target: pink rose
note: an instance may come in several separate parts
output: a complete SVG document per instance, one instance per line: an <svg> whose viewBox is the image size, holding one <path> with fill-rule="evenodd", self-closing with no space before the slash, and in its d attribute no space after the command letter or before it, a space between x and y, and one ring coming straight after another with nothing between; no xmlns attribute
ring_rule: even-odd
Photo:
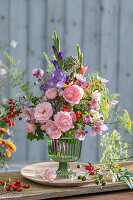
<svg viewBox="0 0 133 200"><path fill-rule="evenodd" d="M80 87L77 85L73 85L71 86L70 86L66 88L65 89L63 93L63 96L66 101L73 105L78 104L81 99L82 99L84 92L84 90Z"/></svg>
<svg viewBox="0 0 133 200"><path fill-rule="evenodd" d="M45 94L46 95L48 99L55 99L56 95L57 97L57 92L55 88L51 88L47 90Z"/></svg>
<svg viewBox="0 0 133 200"><path fill-rule="evenodd" d="M46 124L41 126L41 130L46 130L47 134L52 138L54 139L58 139L61 135L61 133L60 129L56 126L54 121L50 120L48 120Z"/></svg>
<svg viewBox="0 0 133 200"><path fill-rule="evenodd" d="M44 102L40 104L39 104L36 106L34 115L35 119L39 121L40 123L44 123L44 122L48 121L53 114L53 112L52 105L48 102Z"/></svg>
<svg viewBox="0 0 133 200"><path fill-rule="evenodd" d="M77 120L75 112L69 112L69 113L71 117L73 122L76 122Z"/></svg>
<svg viewBox="0 0 133 200"><path fill-rule="evenodd" d="M26 123L25 126L26 131L28 132L32 132L34 135L35 133L36 126L34 124L30 123Z"/></svg>
<svg viewBox="0 0 133 200"><path fill-rule="evenodd" d="M73 123L72 118L69 113L64 111L61 111L56 114L54 116L55 123L58 128L62 131L65 132L69 130L70 129L74 128L74 127Z"/></svg>

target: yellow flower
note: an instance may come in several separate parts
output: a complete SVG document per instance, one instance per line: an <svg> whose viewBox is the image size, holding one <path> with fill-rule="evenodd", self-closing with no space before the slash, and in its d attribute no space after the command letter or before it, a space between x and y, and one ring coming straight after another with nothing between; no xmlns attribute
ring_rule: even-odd
<svg viewBox="0 0 133 200"><path fill-rule="evenodd" d="M2 141L6 148L10 148L11 150L11 151L15 152L16 150L16 146L11 142L6 140L2 140Z"/></svg>
<svg viewBox="0 0 133 200"><path fill-rule="evenodd" d="M7 133L7 129L3 128L0 128L0 133Z"/></svg>
<svg viewBox="0 0 133 200"><path fill-rule="evenodd" d="M11 153L9 149L6 149L5 152L7 157L10 158L11 157Z"/></svg>

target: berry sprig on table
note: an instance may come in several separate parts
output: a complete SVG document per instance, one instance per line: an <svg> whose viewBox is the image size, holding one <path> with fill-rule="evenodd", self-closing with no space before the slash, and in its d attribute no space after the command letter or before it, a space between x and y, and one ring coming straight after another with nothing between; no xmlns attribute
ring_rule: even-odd
<svg viewBox="0 0 133 200"><path fill-rule="evenodd" d="M101 169L99 168L94 167L94 166L93 164L89 162L88 165L80 164L77 165L77 168L81 168L82 167L87 170L87 173L83 176L79 175L78 178L79 179L83 181L86 181L88 175L88 179L90 177L94 179L96 184L99 185L100 183L104 186L108 184L107 183L105 179L103 177L103 173Z"/></svg>
<svg viewBox="0 0 133 200"><path fill-rule="evenodd" d="M0 187L1 189L2 187L1 192L8 191L6 192L16 191L21 192L25 187L26 189L30 188L30 185L23 184L19 181L21 180L16 180L13 184L12 182L8 180L9 181L1 181L0 183Z"/></svg>

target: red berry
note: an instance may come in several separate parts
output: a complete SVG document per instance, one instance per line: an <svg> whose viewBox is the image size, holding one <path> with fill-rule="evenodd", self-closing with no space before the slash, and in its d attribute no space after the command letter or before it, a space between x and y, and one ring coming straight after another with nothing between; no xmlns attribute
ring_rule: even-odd
<svg viewBox="0 0 133 200"><path fill-rule="evenodd" d="M67 105L64 105L64 108L67 108Z"/></svg>
<svg viewBox="0 0 133 200"><path fill-rule="evenodd" d="M7 120L9 118L6 116L2 118L4 119L2 120Z"/></svg>
<svg viewBox="0 0 133 200"><path fill-rule="evenodd" d="M20 181L18 180L14 181L17 183L20 183Z"/></svg>
<svg viewBox="0 0 133 200"><path fill-rule="evenodd" d="M89 163L90 166L92 166L92 163Z"/></svg>
<svg viewBox="0 0 133 200"><path fill-rule="evenodd" d="M18 191L21 192L23 190L20 188L18 188Z"/></svg>
<svg viewBox="0 0 133 200"><path fill-rule="evenodd" d="M10 190L9 186L7 189L6 187L6 191L10 191Z"/></svg>
<svg viewBox="0 0 133 200"><path fill-rule="evenodd" d="M12 126L15 126L15 122L12 122Z"/></svg>
<svg viewBox="0 0 133 200"><path fill-rule="evenodd" d="M20 116L20 114L17 114L17 116Z"/></svg>
<svg viewBox="0 0 133 200"><path fill-rule="evenodd" d="M76 118L80 118L80 115L78 114L77 113Z"/></svg>
<svg viewBox="0 0 133 200"><path fill-rule="evenodd" d="M20 110L18 110L17 113L20 113Z"/></svg>
<svg viewBox="0 0 133 200"><path fill-rule="evenodd" d="M13 187L14 187L14 183L13 185L12 183L8 186Z"/></svg>
<svg viewBox="0 0 133 200"><path fill-rule="evenodd" d="M64 111L67 111L67 108L65 108Z"/></svg>
<svg viewBox="0 0 133 200"><path fill-rule="evenodd" d="M9 180L7 180L6 183L9 183Z"/></svg>
<svg viewBox="0 0 133 200"><path fill-rule="evenodd" d="M81 113L80 116L81 117L84 115Z"/></svg>
<svg viewBox="0 0 133 200"><path fill-rule="evenodd" d="M10 98L9 101L12 101L12 98Z"/></svg>
<svg viewBox="0 0 133 200"><path fill-rule="evenodd" d="M10 119L8 119L7 118L6 123L9 123L10 121Z"/></svg>
<svg viewBox="0 0 133 200"><path fill-rule="evenodd" d="M17 191L19 188L18 186L15 187Z"/></svg>
<svg viewBox="0 0 133 200"><path fill-rule="evenodd" d="M28 188L31 186L27 185L24 187Z"/></svg>
<svg viewBox="0 0 133 200"><path fill-rule="evenodd" d="M84 124L87 124L85 121Z"/></svg>
<svg viewBox="0 0 133 200"><path fill-rule="evenodd" d="M10 111L13 111L14 110L14 106L11 106L10 109Z"/></svg>
<svg viewBox="0 0 133 200"><path fill-rule="evenodd" d="M0 182L3 186L5 183L4 181L3 181Z"/></svg>
<svg viewBox="0 0 133 200"><path fill-rule="evenodd" d="M17 190L16 187L13 187L13 190L16 191Z"/></svg>
<svg viewBox="0 0 133 200"><path fill-rule="evenodd" d="M90 175L94 175L94 172L90 172Z"/></svg>
<svg viewBox="0 0 133 200"><path fill-rule="evenodd" d="M9 101L9 104L12 104L12 101Z"/></svg>
<svg viewBox="0 0 133 200"><path fill-rule="evenodd" d="M15 103L12 104L15 105Z"/></svg>
<svg viewBox="0 0 133 200"><path fill-rule="evenodd" d="M8 118L12 118L12 115L9 115Z"/></svg>
<svg viewBox="0 0 133 200"><path fill-rule="evenodd" d="M11 112L8 112L8 115L11 115Z"/></svg>
<svg viewBox="0 0 133 200"><path fill-rule="evenodd" d="M13 110L13 114L16 114L16 112L17 111Z"/></svg>
<svg viewBox="0 0 133 200"><path fill-rule="evenodd" d="M26 184L23 184L23 187L26 187Z"/></svg>
<svg viewBox="0 0 133 200"><path fill-rule="evenodd" d="M80 113L78 112L76 112L76 115Z"/></svg>
<svg viewBox="0 0 133 200"><path fill-rule="evenodd" d="M92 169L94 169L94 166L92 166Z"/></svg>
<svg viewBox="0 0 133 200"><path fill-rule="evenodd" d="M90 171L92 170L92 167L89 165L88 166L87 164L86 169Z"/></svg>

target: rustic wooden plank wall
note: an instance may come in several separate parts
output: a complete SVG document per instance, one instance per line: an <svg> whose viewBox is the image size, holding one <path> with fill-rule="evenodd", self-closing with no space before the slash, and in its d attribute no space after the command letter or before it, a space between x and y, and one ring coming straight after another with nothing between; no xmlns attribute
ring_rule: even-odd
<svg viewBox="0 0 133 200"><path fill-rule="evenodd" d="M64 56L76 55L76 44L79 43L84 54L84 65L88 65L88 72L98 71L109 80L109 87L112 92L120 92L121 96L120 101L121 105L129 110L130 115L133 117L133 108L132 104L133 100L133 91L132 87L133 81L133 58L132 54L133 50L133 0L61 0L0 0L0 46L10 42L13 39L18 40L18 46L15 50L8 46L6 50L17 59L21 60L20 69L28 68L28 73L26 80L34 81L31 72L34 67L41 67L45 70L46 64L43 57L43 51L46 51L51 58L52 50L51 48L53 31L55 28L61 40L61 47L64 52ZM17 147L17 152L13 155L13 160L47 160L47 151L44 141L38 142L30 142L26 140L26 134L23 127L24 123L19 121L14 129L14 141ZM100 138L98 137L93 138L88 135L87 139L84 142L81 160L85 161L89 160L97 162L99 160L101 152L99 145ZM8 88L4 91L8 97L16 92L16 88L14 91ZM1 52L0 53L1 58L4 59ZM38 88L34 91L38 94Z"/></svg>

